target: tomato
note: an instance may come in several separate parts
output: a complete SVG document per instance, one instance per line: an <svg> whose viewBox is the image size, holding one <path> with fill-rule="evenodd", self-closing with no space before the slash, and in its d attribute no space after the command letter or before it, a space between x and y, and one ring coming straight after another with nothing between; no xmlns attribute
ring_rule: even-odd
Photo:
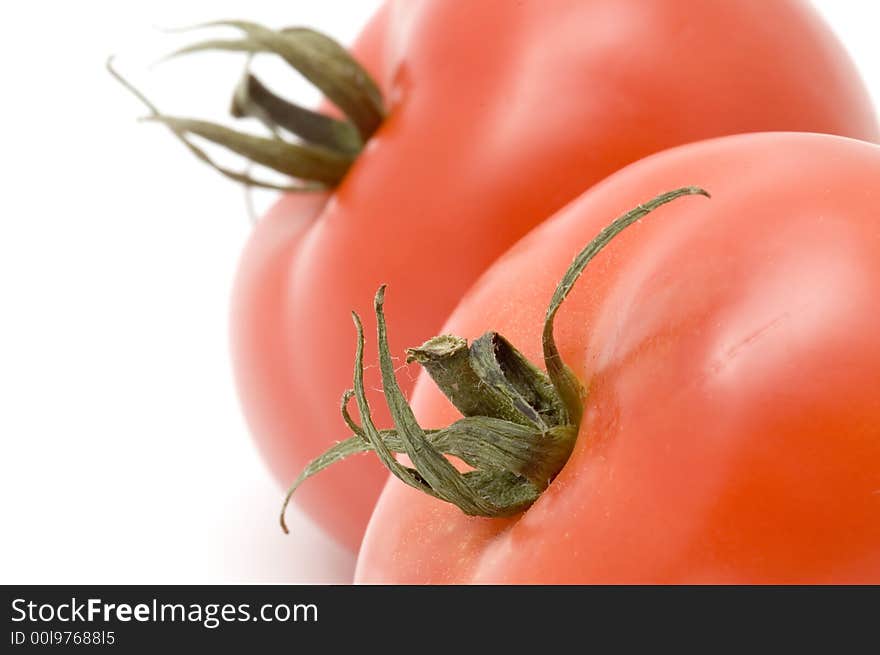
<svg viewBox="0 0 880 655"><path fill-rule="evenodd" d="M588 267L557 315L556 338L562 357L586 390L583 417L571 457L532 507L511 518L474 517L391 479L384 489L368 527L357 566L357 581L394 583L880 583L880 299L880 148L863 142L816 134L771 133L726 137L673 149L636 163L596 186L529 234L487 271L454 311L441 332L472 339L489 329L498 331L533 361L540 362L542 323L550 295L573 255L616 215L664 190L696 183L713 197L677 199L615 238ZM459 415L428 377L420 376L411 403L421 425L434 428L449 424ZM402 302L388 286L388 309Z"/></svg>
<svg viewBox="0 0 880 655"><path fill-rule="evenodd" d="M326 196L285 195L256 227L241 260L232 307L232 351L239 392L247 421L265 460L279 480L288 485L310 459L349 434L337 415L340 393L348 386L353 353L348 313L357 308L369 322L369 299L379 283L388 282L394 298L388 309L395 353L434 334L468 287L501 253L530 229L587 188L628 163L668 147L724 134L775 129L818 131L876 140L878 128L867 97L844 51L806 3L784 0L685 2L681 0L482 0L476 3L438 1L387 3L366 29L353 51L382 87L389 114L337 189ZM371 458L360 456L304 485L297 500L324 527L350 547L357 546L386 474ZM380 400L378 370L368 368L366 385L372 401ZM387 423L388 415L376 402L376 422Z"/></svg>

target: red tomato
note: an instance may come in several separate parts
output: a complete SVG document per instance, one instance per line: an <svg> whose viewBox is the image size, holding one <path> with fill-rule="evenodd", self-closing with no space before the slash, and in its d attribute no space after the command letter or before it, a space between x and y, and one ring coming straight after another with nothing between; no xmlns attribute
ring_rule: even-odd
<svg viewBox="0 0 880 655"><path fill-rule="evenodd" d="M235 291L232 315L234 364L245 415L264 457L279 480L288 485L308 461L347 433L336 412L340 395L349 383L353 349L348 312L356 308L369 319L369 301L378 283L389 282L394 300L389 307L394 353L433 335L464 292L497 256L534 226L584 190L626 164L667 147L723 134L776 129L819 131L875 140L878 130L867 96L843 50L807 4L788 0L686 1L682 0L483 0L471 3L435 0L387 4L365 30L354 51L383 89L389 109L387 119L326 205L321 198L285 195L256 228L243 257ZM371 458L361 457L337 467L302 488L297 499L328 531L355 548L386 474ZM371 369L366 382L374 401L379 399L377 370ZM377 408L380 426L389 416Z"/></svg>
<svg viewBox="0 0 880 655"><path fill-rule="evenodd" d="M588 267L557 317L556 335L561 355L587 390L584 415L572 456L550 486L527 511L509 520L473 517L391 479L377 504L358 561L357 578L360 582L413 583L880 583L880 282L880 147L852 140L813 134L777 133L728 137L674 149L630 166L588 192L531 233L487 271L454 312L442 331L471 339L496 329L533 361L540 362L543 314L554 288L575 252L615 216L662 191L694 183L708 190L713 198L680 198L618 236ZM444 427L459 416L425 375L417 383L412 403L421 425ZM388 308L400 303L389 285Z"/></svg>

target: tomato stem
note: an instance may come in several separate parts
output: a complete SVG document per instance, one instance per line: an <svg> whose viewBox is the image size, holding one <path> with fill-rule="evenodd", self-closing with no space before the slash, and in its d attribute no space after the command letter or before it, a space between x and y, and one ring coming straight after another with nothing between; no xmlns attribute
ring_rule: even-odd
<svg viewBox="0 0 880 655"><path fill-rule="evenodd" d="M658 196L617 218L576 255L554 292L545 317L542 340L546 373L531 363L512 344L495 332L488 332L470 344L458 336L441 335L407 351L407 362L418 362L464 417L443 429L426 430L419 425L397 382L389 349L384 311L385 286L379 288L374 301L382 385L394 426L391 430L378 430L373 423L363 384L364 332L359 316L353 313L357 336L353 389L343 394L342 416L354 435L311 462L287 492L281 514L281 524L286 533L284 513L294 492L304 480L352 454L373 450L395 477L418 490L459 507L467 515L502 517L517 514L533 504L567 462L578 436L586 393L584 387L562 360L553 335L556 314L590 261L624 229L659 207L683 195L710 195L700 187L684 187ZM346 411L350 398L356 398L362 425L358 425ZM445 456L458 457L473 470L461 472ZM398 462L394 453L405 453L413 464L410 468Z"/></svg>
<svg viewBox="0 0 880 655"><path fill-rule="evenodd" d="M246 53L249 59L257 54L272 54L278 56L323 92L326 98L340 109L347 117L341 120L304 108L273 93L246 68L244 77L235 89L230 111L234 118L254 117L261 121L271 133L271 137L255 136L206 121L164 115L138 90L115 70L110 59L107 65L109 72L141 101L150 111L149 119L162 123L197 157L225 176L246 185L286 191L306 191L331 188L339 184L368 139L374 134L384 119L385 109L379 88L364 68L336 41L314 30L298 27L273 30L247 21L218 21L185 29L209 27L231 27L242 32L242 38L205 40L173 52L164 59L198 52L220 50ZM279 184L255 178L247 171L238 172L219 165L190 139L195 136L226 148L242 156L252 164L258 164L293 179L291 184ZM285 133L296 138L292 141L283 137Z"/></svg>

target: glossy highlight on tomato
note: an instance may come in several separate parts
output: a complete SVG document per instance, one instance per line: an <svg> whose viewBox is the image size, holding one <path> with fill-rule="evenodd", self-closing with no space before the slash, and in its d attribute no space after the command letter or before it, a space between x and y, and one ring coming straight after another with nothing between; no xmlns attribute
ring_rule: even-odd
<svg viewBox="0 0 880 655"><path fill-rule="evenodd" d="M499 331L533 361L540 361L543 315L553 289L576 251L616 216L661 191L693 183L710 191L713 198L670 203L617 237L588 267L556 318L559 352L587 390L583 422L571 457L551 485L525 513L509 519L468 517L456 508L389 479L371 519L358 562L357 581L369 583L880 583L880 341L875 321L880 314L880 219L877 212L880 147L852 140L815 134L778 133L734 136L673 149L631 165L586 193L523 239L485 273L452 314L441 332L472 339L489 329ZM411 402L421 426L445 426L458 415L426 375L421 375Z"/></svg>
<svg viewBox="0 0 880 655"><path fill-rule="evenodd" d="M354 349L348 312L358 309L371 332L369 301L379 283L388 283L394 300L387 306L393 353L433 336L466 289L510 245L581 192L628 163L671 146L726 134L764 130L818 131L874 140L879 133L866 93L842 48L805 2L749 0L692 3L679 0L595 0L450 2L430 0L384 4L352 50L380 84L389 114L340 185L332 194L284 195L256 227L241 260L232 307L232 350L241 403L262 455L279 481L288 485L309 460L348 434L337 412L340 394L349 386ZM297 501L334 536L355 549L387 473L370 458L359 456L326 472L298 492ZM367 390L373 400L380 399L377 370L367 370ZM388 416L375 401L377 424L387 424ZM375 359L374 344L368 343L367 360ZM413 382L405 377L400 382L407 391Z"/></svg>

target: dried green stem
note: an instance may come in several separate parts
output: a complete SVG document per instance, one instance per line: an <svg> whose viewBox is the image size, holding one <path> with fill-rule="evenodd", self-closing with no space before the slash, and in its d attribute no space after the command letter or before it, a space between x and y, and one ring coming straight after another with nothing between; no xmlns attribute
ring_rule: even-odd
<svg viewBox="0 0 880 655"><path fill-rule="evenodd" d="M527 360L513 345L496 333L490 331L469 345L463 338L443 334L407 351L407 362L418 361L464 417L442 429L426 430L420 426L397 382L388 345L384 306L385 286L380 287L374 300L380 368L385 399L395 426L390 430L378 430L373 423L363 384L364 329L358 315L353 313L357 334L353 391L347 391L342 398L342 416L354 436L340 443L309 464L289 490L282 508L281 523L285 530L284 511L297 487L305 480L330 465L353 454L373 451L392 473L409 486L459 507L465 514L492 517L511 516L526 509L540 496L568 459L577 437L583 412L584 387L562 360L553 335L555 315L589 262L623 230L657 208L683 195L710 195L700 187L686 187L665 193L617 218L597 235L574 259L553 294L545 319L542 337L546 374ZM354 396L363 425L358 425L348 413L347 402ZM473 470L461 471L448 459L450 455L460 459ZM413 464L409 468L395 459L395 453L405 453Z"/></svg>
<svg viewBox="0 0 880 655"><path fill-rule="evenodd" d="M336 41L313 30L297 27L275 31L247 21L219 21L186 29L209 27L232 27L244 35L238 39L211 39L185 47L172 53L164 59L210 50L241 52L250 57L264 52L280 57L315 86L347 116L342 120L304 108L275 94L246 69L244 79L236 86L230 113L236 118L254 117L261 121L272 134L271 138L257 136L205 121L163 115L147 97L116 72L108 60L108 71L150 110L149 120L162 123L198 158L225 176L245 185L287 191L307 191L331 188L340 183L367 141L379 127L384 117L383 101L377 85L363 67ZM249 172L250 166L239 172L217 164L207 153L193 142L191 137L199 137L242 156L252 164L258 164L293 179L294 183L280 184L253 177ZM294 142L284 138L282 131L293 137Z"/></svg>
<svg viewBox="0 0 880 655"><path fill-rule="evenodd" d="M186 131L178 128L171 122L164 121L166 118L144 94L118 72L113 65L114 58L110 57L106 62L106 67L108 71L119 83L136 97L150 112L148 119L164 123L175 137L194 155L216 171L228 178L249 187L257 187L286 192L298 192L319 190L324 188L324 184L307 182L288 184L280 184L256 178L245 172L239 172L228 168L216 163L205 151L190 140ZM250 135L241 135L246 137Z"/></svg>
<svg viewBox="0 0 880 655"><path fill-rule="evenodd" d="M215 21L195 26L186 30L210 27L230 27L240 30L245 37L237 41L210 40L192 45L177 51L170 56L185 54L206 50L220 50L256 53L271 53L277 55L313 84L350 119L357 129L365 143L376 130L384 118L385 112L380 90L367 71L335 40L314 30L300 27L291 27L275 31L253 22L232 20L228 21Z"/></svg>
<svg viewBox="0 0 880 655"><path fill-rule="evenodd" d="M271 130L281 128L286 130L303 141L332 151L356 155L363 146L356 128L349 122L337 119L290 102L273 93L253 74L247 73L242 79L234 94L230 112L236 118L250 116L259 119Z"/></svg>

